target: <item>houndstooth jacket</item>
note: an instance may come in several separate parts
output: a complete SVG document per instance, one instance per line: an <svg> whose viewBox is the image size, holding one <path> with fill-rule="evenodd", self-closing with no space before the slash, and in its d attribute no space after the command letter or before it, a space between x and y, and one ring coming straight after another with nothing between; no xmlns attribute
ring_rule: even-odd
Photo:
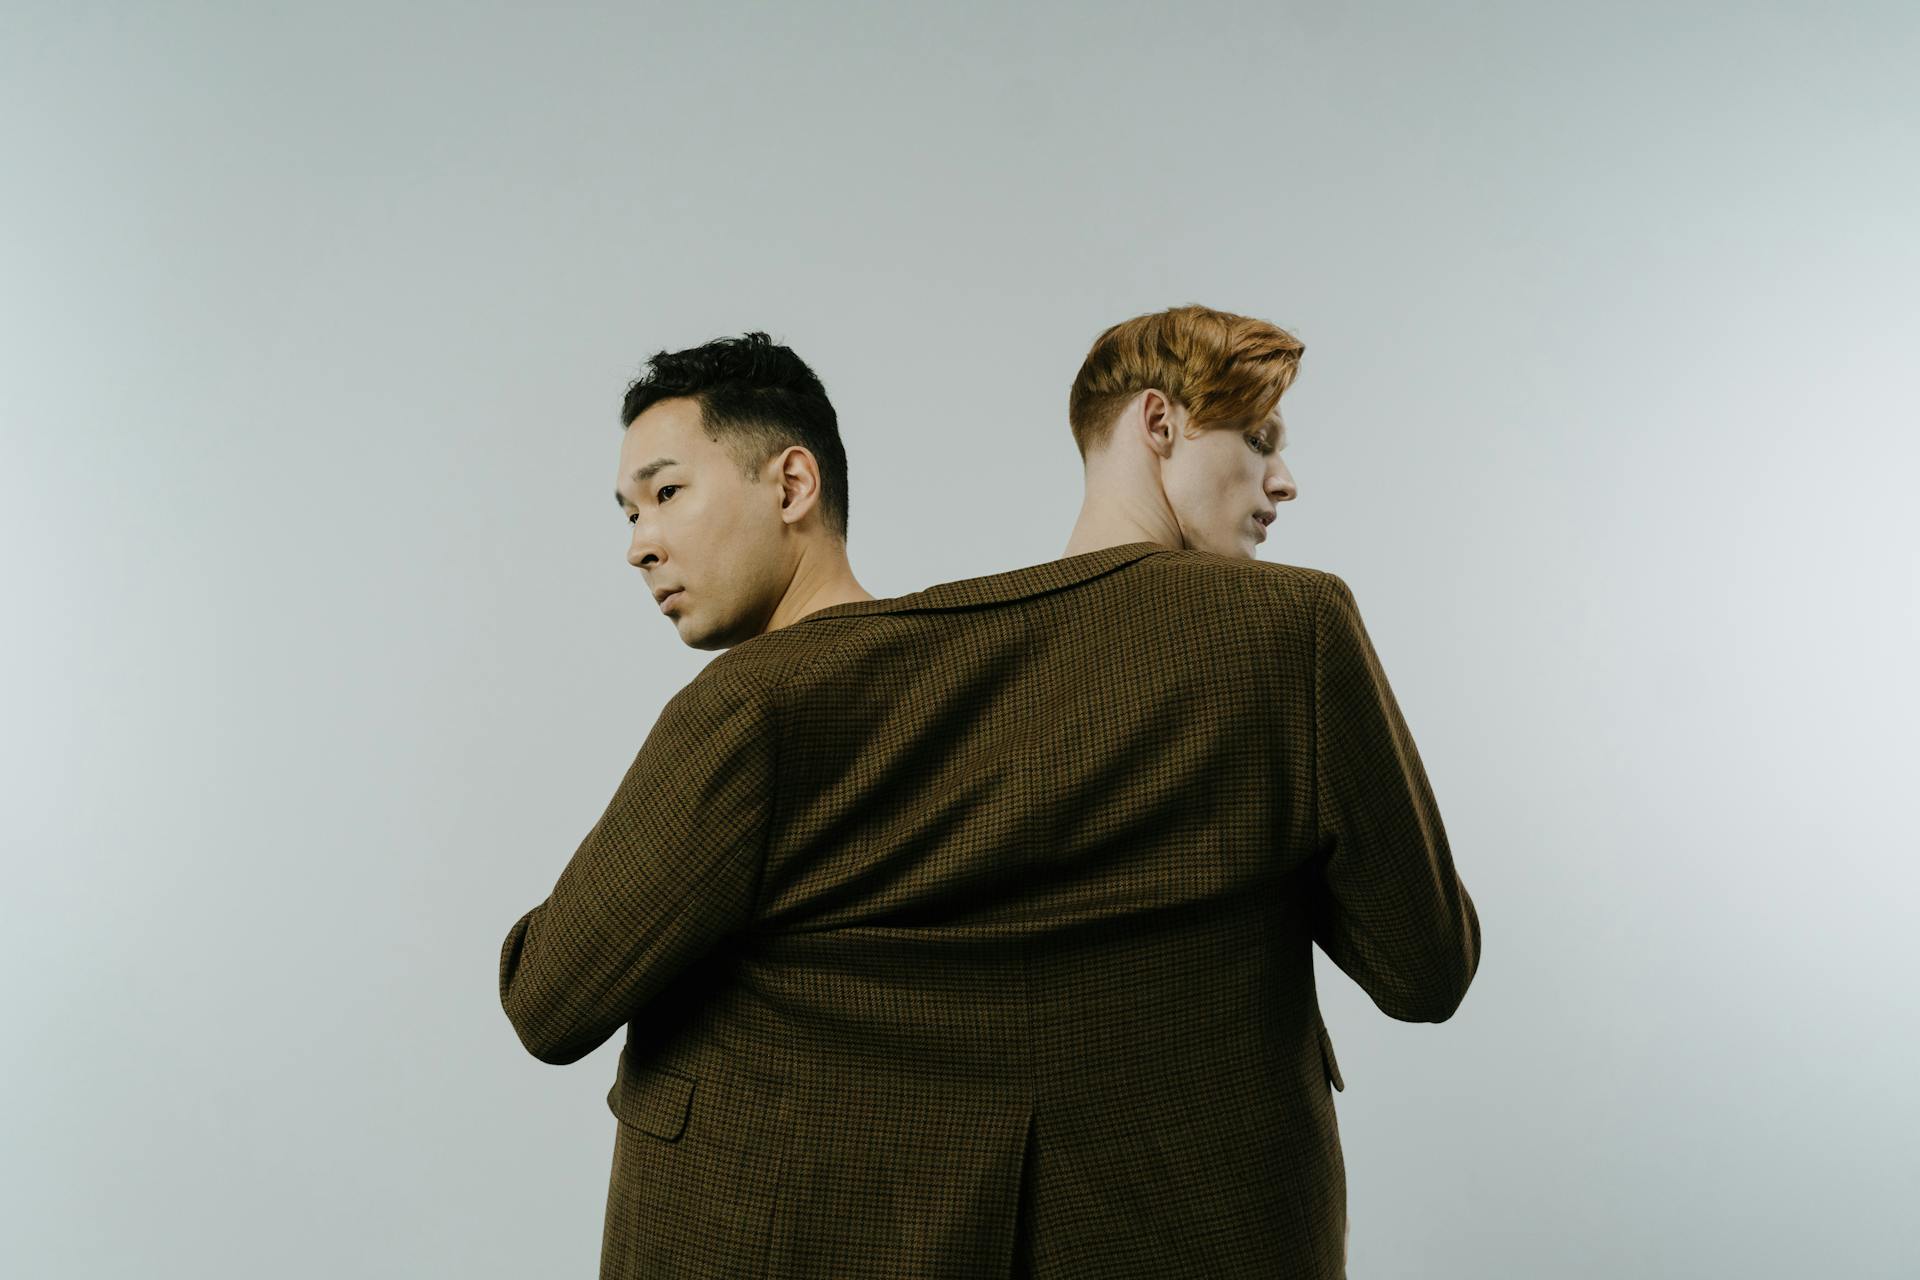
<svg viewBox="0 0 1920 1280"><path fill-rule="evenodd" d="M499 999L526 1050L546 1063L572 1064L625 1028L608 1104L617 1119L600 1260L601 1280L630 1277L1287 1277L1344 1277L1347 1188L1331 1089L1345 1088L1316 999L1313 943L1395 1020L1444 1022L1460 1004L1478 967L1481 933L1416 750L1349 589L1337 575L1306 568L1136 542L894 597L833 605L723 651L667 703L607 806L542 902L513 923L499 954Z"/></svg>

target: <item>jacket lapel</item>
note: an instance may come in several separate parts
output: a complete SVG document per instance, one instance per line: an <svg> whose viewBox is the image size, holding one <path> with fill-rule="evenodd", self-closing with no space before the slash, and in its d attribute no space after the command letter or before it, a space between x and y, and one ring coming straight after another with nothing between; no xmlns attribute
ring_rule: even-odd
<svg viewBox="0 0 1920 1280"><path fill-rule="evenodd" d="M1081 583L1156 552L1172 549L1152 541L1121 544L996 574L944 582L905 595L831 605L809 613L797 621L836 616L966 608L1035 596Z"/></svg>

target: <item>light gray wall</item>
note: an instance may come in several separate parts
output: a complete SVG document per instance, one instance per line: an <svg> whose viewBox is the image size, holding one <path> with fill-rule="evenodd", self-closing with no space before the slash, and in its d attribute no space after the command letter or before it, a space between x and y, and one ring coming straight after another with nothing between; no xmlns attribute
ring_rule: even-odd
<svg viewBox="0 0 1920 1280"><path fill-rule="evenodd" d="M614 1131L603 1101L619 1043L561 1071L526 1056L496 1003L497 947L514 918L545 895L666 700L712 656L682 648L623 559L626 528L610 502L623 386L652 351L764 327L815 363L840 409L852 463L852 560L868 589L888 595L1058 556L1080 499L1064 394L1092 336L1124 316L1193 300L1278 321L1309 344L1286 408L1300 490L1262 554L1338 572L1353 586L1417 739L1487 935L1484 965L1462 1011L1441 1027L1391 1023L1321 956L1321 994L1349 1087L1340 1095L1356 1277L1908 1277L1920 1264L1908 1218L1917 1181L1915 722L1916 35L1912 6L1566 4L821 6L8 5L0 38L5 595L6 1093L0 1271L21 1276L591 1275Z"/></svg>

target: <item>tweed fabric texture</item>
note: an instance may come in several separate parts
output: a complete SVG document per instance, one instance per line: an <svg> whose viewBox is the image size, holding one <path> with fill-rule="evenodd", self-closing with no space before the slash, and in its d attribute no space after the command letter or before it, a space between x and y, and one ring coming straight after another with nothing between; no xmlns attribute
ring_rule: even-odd
<svg viewBox="0 0 1920 1280"><path fill-rule="evenodd" d="M543 900L511 926L499 955L501 1003L526 1050L546 1063L572 1064L625 1029L608 1105L617 1119L600 1263L601 1280L635 1277L1273 1277L1315 1280L1345 1276L1346 1186L1332 1091L1345 1087L1315 995L1314 943L1391 1018L1426 1023L1450 1018L1477 971L1481 932L1416 749L1347 584L1326 571L1135 542L887 599L836 604L720 653L665 706L607 806Z"/></svg>

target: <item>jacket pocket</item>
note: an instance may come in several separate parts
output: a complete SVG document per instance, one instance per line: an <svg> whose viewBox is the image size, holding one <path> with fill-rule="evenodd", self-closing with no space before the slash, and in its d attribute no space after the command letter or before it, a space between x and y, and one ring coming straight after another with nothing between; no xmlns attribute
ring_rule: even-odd
<svg viewBox="0 0 1920 1280"><path fill-rule="evenodd" d="M622 1046L616 1079L607 1096L608 1106L619 1121L665 1141L677 1141L686 1127L697 1082L694 1077L654 1065L636 1071L630 1066L627 1049Z"/></svg>
<svg viewBox="0 0 1920 1280"><path fill-rule="evenodd" d="M1316 1020L1323 1063L1327 1079L1331 1082L1336 1090L1344 1091L1344 1084L1334 1054L1330 1036L1322 1020Z"/></svg>

